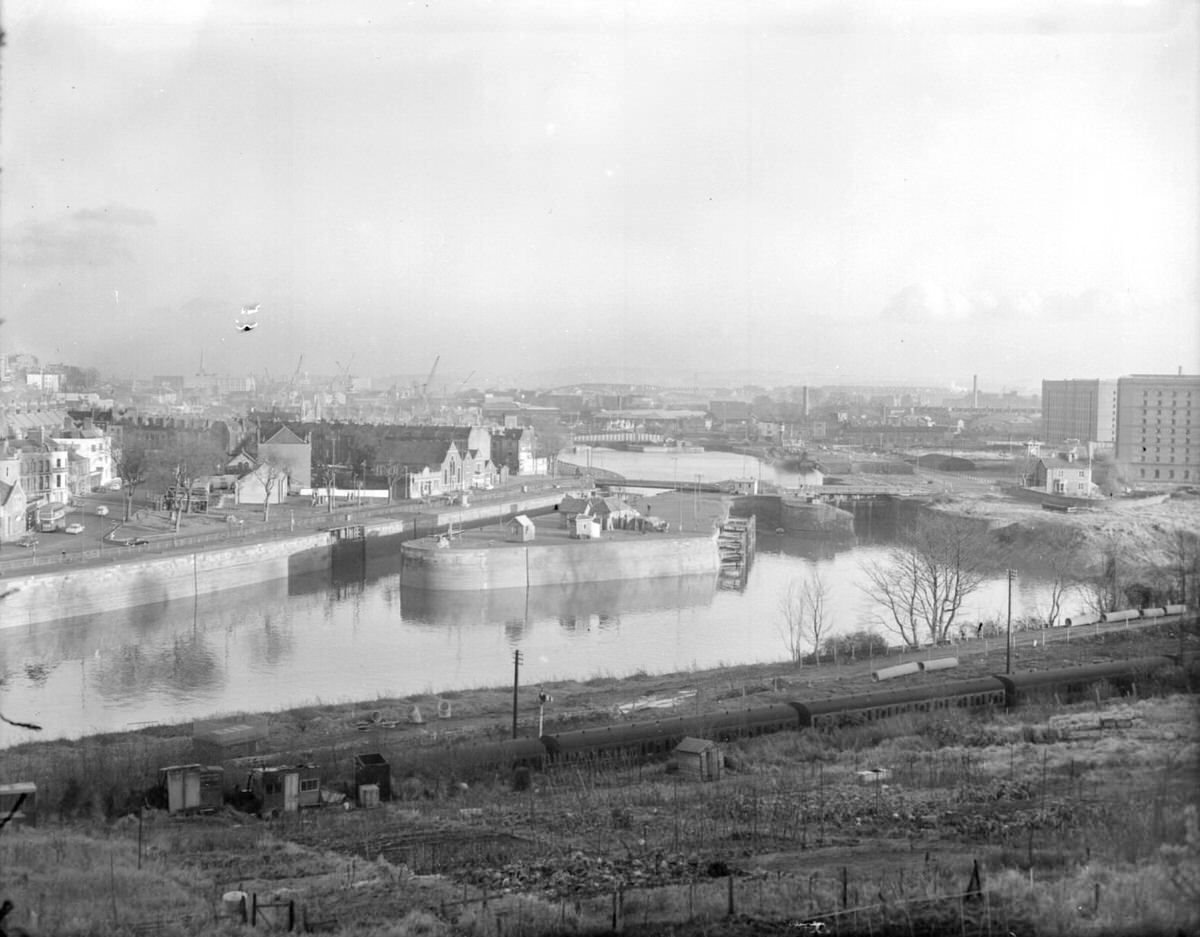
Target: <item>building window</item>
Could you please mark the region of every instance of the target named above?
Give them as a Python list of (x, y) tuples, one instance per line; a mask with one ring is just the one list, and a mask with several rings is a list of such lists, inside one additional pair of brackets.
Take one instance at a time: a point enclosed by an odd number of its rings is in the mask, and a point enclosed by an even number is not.
[(319, 779), (315, 778), (309, 779), (301, 779), (299, 789), (301, 793), (309, 793), (319, 791)]

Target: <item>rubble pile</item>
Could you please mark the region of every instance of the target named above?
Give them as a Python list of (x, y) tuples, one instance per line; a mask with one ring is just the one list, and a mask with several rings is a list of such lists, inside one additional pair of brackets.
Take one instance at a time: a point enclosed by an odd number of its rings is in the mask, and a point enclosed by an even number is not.
[(620, 889), (656, 887), (747, 873), (720, 860), (701, 860), (698, 854), (656, 853), (614, 858), (588, 854), (578, 850), (561, 857), (547, 857), (537, 860), (511, 862), (502, 866), (465, 865), (456, 876), (461, 881), (494, 893), (542, 893), (548, 895), (582, 897), (610, 893)]

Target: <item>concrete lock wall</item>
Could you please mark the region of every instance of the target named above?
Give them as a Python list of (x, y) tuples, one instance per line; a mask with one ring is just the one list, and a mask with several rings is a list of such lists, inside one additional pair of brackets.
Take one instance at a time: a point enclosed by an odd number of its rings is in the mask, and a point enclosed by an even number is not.
[(719, 556), (714, 538), (695, 536), (691, 537), (663, 537), (617, 541), (580, 541), (564, 544), (512, 546), (496, 549), (439, 549), (428, 541), (405, 544), (402, 550), (401, 585), (430, 590), (472, 590), (522, 588), (588, 582), (713, 574), (719, 567)]
[(9, 628), (146, 605), (154, 605), (278, 579), (328, 567), (330, 536), (326, 531), (279, 541), (245, 544), (202, 552), (147, 557), (99, 567), (85, 567), (47, 574), (5, 578), (6, 596), (0, 628)]

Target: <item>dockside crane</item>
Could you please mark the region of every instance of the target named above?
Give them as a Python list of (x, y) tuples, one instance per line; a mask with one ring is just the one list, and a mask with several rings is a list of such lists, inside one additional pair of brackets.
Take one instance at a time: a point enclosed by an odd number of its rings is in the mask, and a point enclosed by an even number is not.
[(429, 388), (433, 380), (440, 361), (440, 354), (437, 355), (429, 373), (421, 388), (421, 396), (423, 400), (428, 400), (428, 396)]

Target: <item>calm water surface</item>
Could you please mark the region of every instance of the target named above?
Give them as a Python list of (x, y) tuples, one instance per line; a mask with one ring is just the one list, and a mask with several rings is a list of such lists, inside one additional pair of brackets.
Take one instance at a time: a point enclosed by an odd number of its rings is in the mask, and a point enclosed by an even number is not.
[[(858, 588), (861, 561), (881, 554), (880, 535), (865, 518), (858, 543), (832, 543), (760, 534), (758, 554), (744, 592), (719, 590), (709, 577), (598, 584), (561, 589), (513, 590), (448, 595), (401, 589), (397, 561), (369, 566), (347, 581), (335, 581), (333, 575), (272, 583), (220, 595), (52, 624), (0, 630), (0, 712), (45, 726), (39, 737), (66, 737), (243, 711), (275, 711), (318, 700), (344, 702), (508, 683), (513, 649), (524, 652), (523, 685), (556, 679), (671, 671), (786, 658), (778, 603), (791, 581), (816, 567), (831, 586), (832, 629), (843, 631), (870, 626), (874, 609)], [(743, 473), (741, 455), (682, 455), (674, 467), (711, 480), (758, 474), (754, 459)], [(1007, 598), (1002, 578), (973, 595), (965, 619), (1003, 617)], [(1014, 615), (1032, 613), (1046, 591), (1041, 583), (1024, 578), (1014, 592)], [(0, 724), (0, 747), (28, 739), (29, 733)], [(645, 462), (612, 469), (634, 477), (649, 477)], [(638, 458), (635, 454), (609, 453), (609, 457)]]

